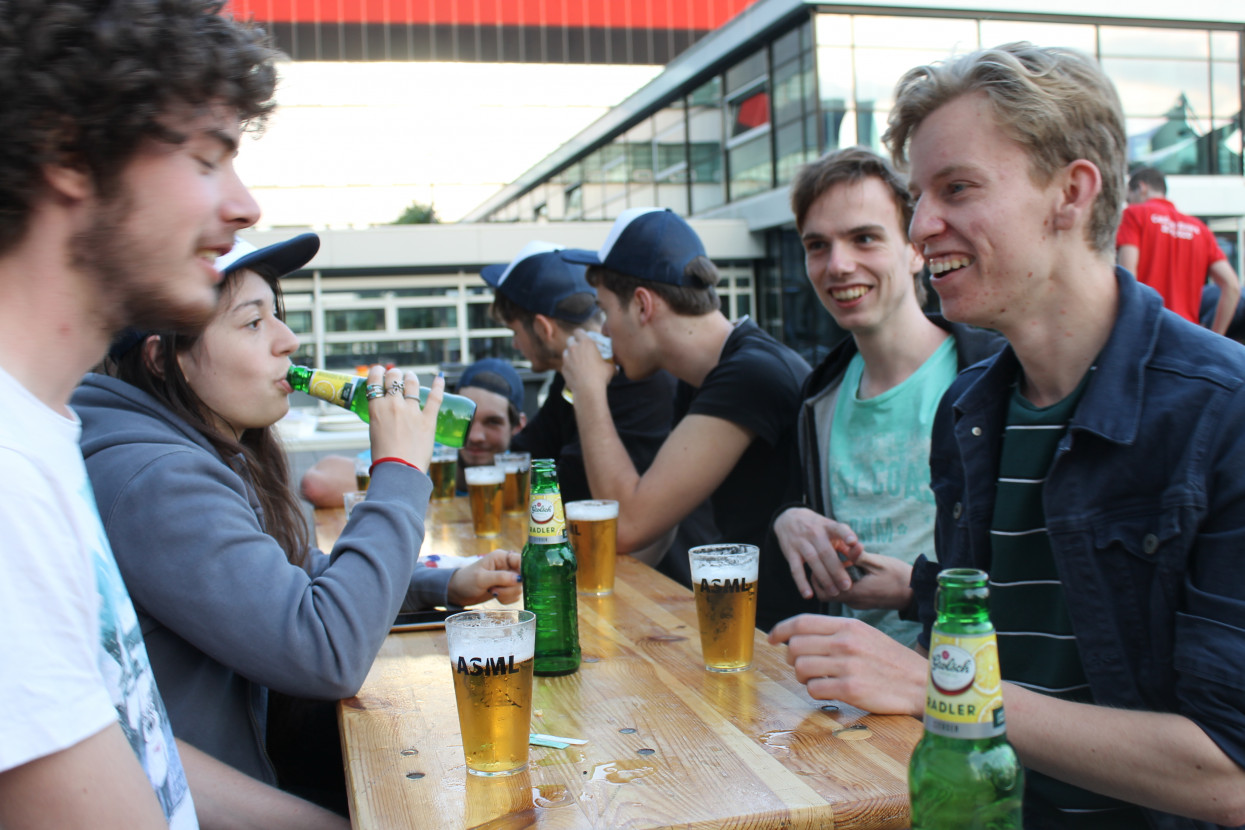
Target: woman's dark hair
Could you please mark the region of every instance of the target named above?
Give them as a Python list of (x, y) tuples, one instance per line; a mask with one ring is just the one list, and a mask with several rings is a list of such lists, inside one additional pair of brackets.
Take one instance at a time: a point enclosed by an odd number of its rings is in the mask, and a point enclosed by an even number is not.
[(187, 138), (171, 131), (161, 120), (185, 107), (190, 113), (219, 101), (250, 125), (260, 127), (271, 109), (276, 77), (273, 60), (276, 54), (263, 30), (238, 23), (222, 12), (224, 0), (3, 0), (0, 4), (0, 216), (0, 254), (23, 238), (48, 164), (67, 164), (87, 169), (98, 192), (106, 198), (116, 195), (119, 178), (145, 138), (178, 143)]
[[(205, 437), (225, 463), (253, 486), (262, 512), (261, 522), (266, 533), (275, 538), (292, 564), (304, 566), (309, 545), (309, 532), (299, 503), (290, 485), (287, 458), (273, 427), (245, 430), (239, 441), (215, 428), (209, 418), (210, 410), (190, 386), (182, 372), (176, 357), (194, 347), (201, 335), (160, 333), (159, 347), (149, 361), (144, 341), (131, 348), (119, 358), (106, 362), (107, 372), (153, 396)], [(246, 269), (227, 274), (221, 286), (221, 308), (226, 305)], [(277, 316), (284, 320), (282, 296), (277, 279), (261, 275), (274, 292)]]

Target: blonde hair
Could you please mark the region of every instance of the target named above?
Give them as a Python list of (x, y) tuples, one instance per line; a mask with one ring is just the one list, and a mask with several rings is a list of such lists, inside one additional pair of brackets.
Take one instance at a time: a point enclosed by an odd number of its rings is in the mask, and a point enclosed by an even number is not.
[(1099, 252), (1112, 252), (1125, 194), (1126, 138), (1122, 108), (1114, 86), (1091, 57), (1066, 48), (1043, 48), (1019, 41), (910, 70), (897, 82), (896, 103), (888, 118), (888, 127), (883, 139), (897, 165), (906, 166), (907, 145), (920, 123), (938, 108), (963, 95), (980, 92), (987, 96), (1000, 128), (1025, 149), (1031, 160), (1030, 176), (1039, 185), (1049, 184), (1055, 173), (1076, 159), (1085, 159), (1099, 167), (1103, 186), (1093, 207), (1087, 231), (1088, 243)]

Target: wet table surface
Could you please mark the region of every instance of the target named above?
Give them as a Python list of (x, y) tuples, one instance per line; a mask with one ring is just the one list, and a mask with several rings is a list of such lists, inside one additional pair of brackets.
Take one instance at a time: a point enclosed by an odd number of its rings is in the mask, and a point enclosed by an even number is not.
[[(338, 705), (352, 820), (354, 828), (489, 828), (496, 830), (527, 828), (900, 828), (908, 826), (906, 770), (911, 751), (923, 731), (919, 720), (904, 716), (872, 716), (844, 704), (812, 700), (784, 660), (784, 647), (772, 647), (758, 631), (753, 669), (735, 674), (710, 673), (702, 665), (693, 595), (684, 587), (629, 557), (621, 557), (613, 596), (578, 599), (583, 666), (574, 675), (535, 679), (532, 731), (587, 740), (564, 750), (531, 746), (529, 770), (507, 778), (486, 779), (466, 774), (443, 629), (389, 635), (360, 693)], [(500, 540), (477, 540), (472, 533), (466, 498), (432, 504), (423, 554), (468, 555), (503, 547), (520, 548), (527, 532), (525, 517), (506, 517)], [(321, 510), (315, 517), (321, 548), (327, 551), (345, 521), (341, 510)]]

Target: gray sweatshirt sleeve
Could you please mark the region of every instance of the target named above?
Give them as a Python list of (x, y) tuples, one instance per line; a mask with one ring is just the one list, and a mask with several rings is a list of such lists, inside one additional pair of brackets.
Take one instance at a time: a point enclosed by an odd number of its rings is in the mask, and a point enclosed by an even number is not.
[(327, 561), (306, 569), (290, 564), (275, 539), (263, 531), (243, 480), (219, 460), (199, 451), (176, 449), (153, 458), (121, 486), (104, 521), (117, 560), (136, 605), (199, 650), (251, 680), (278, 691), (310, 698), (338, 699), (357, 693), (400, 607), (414, 591), (412, 575), (424, 532), (424, 515), (432, 485), (425, 474), (397, 463), (380, 464), (373, 473), (367, 501), (357, 506)]

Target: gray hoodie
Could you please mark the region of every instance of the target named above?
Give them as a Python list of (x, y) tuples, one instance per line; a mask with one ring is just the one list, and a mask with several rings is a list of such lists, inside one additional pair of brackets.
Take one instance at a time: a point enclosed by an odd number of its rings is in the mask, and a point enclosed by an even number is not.
[(366, 501), (356, 507), (330, 556), (312, 549), (305, 569), (290, 564), (275, 539), (264, 531), (264, 516), (241, 464), (226, 464), (202, 436), (153, 397), (120, 380), (88, 374), (71, 400), (82, 422), (82, 447), (103, 523), (139, 617), (150, 658), (176, 736), (259, 780), (277, 783), (265, 746), (268, 688), (304, 698), (335, 699), (352, 696), (359, 689), (399, 609), (445, 604), (451, 571), (416, 567), (431, 484), (425, 474), (400, 464), (381, 464), (374, 472)]

